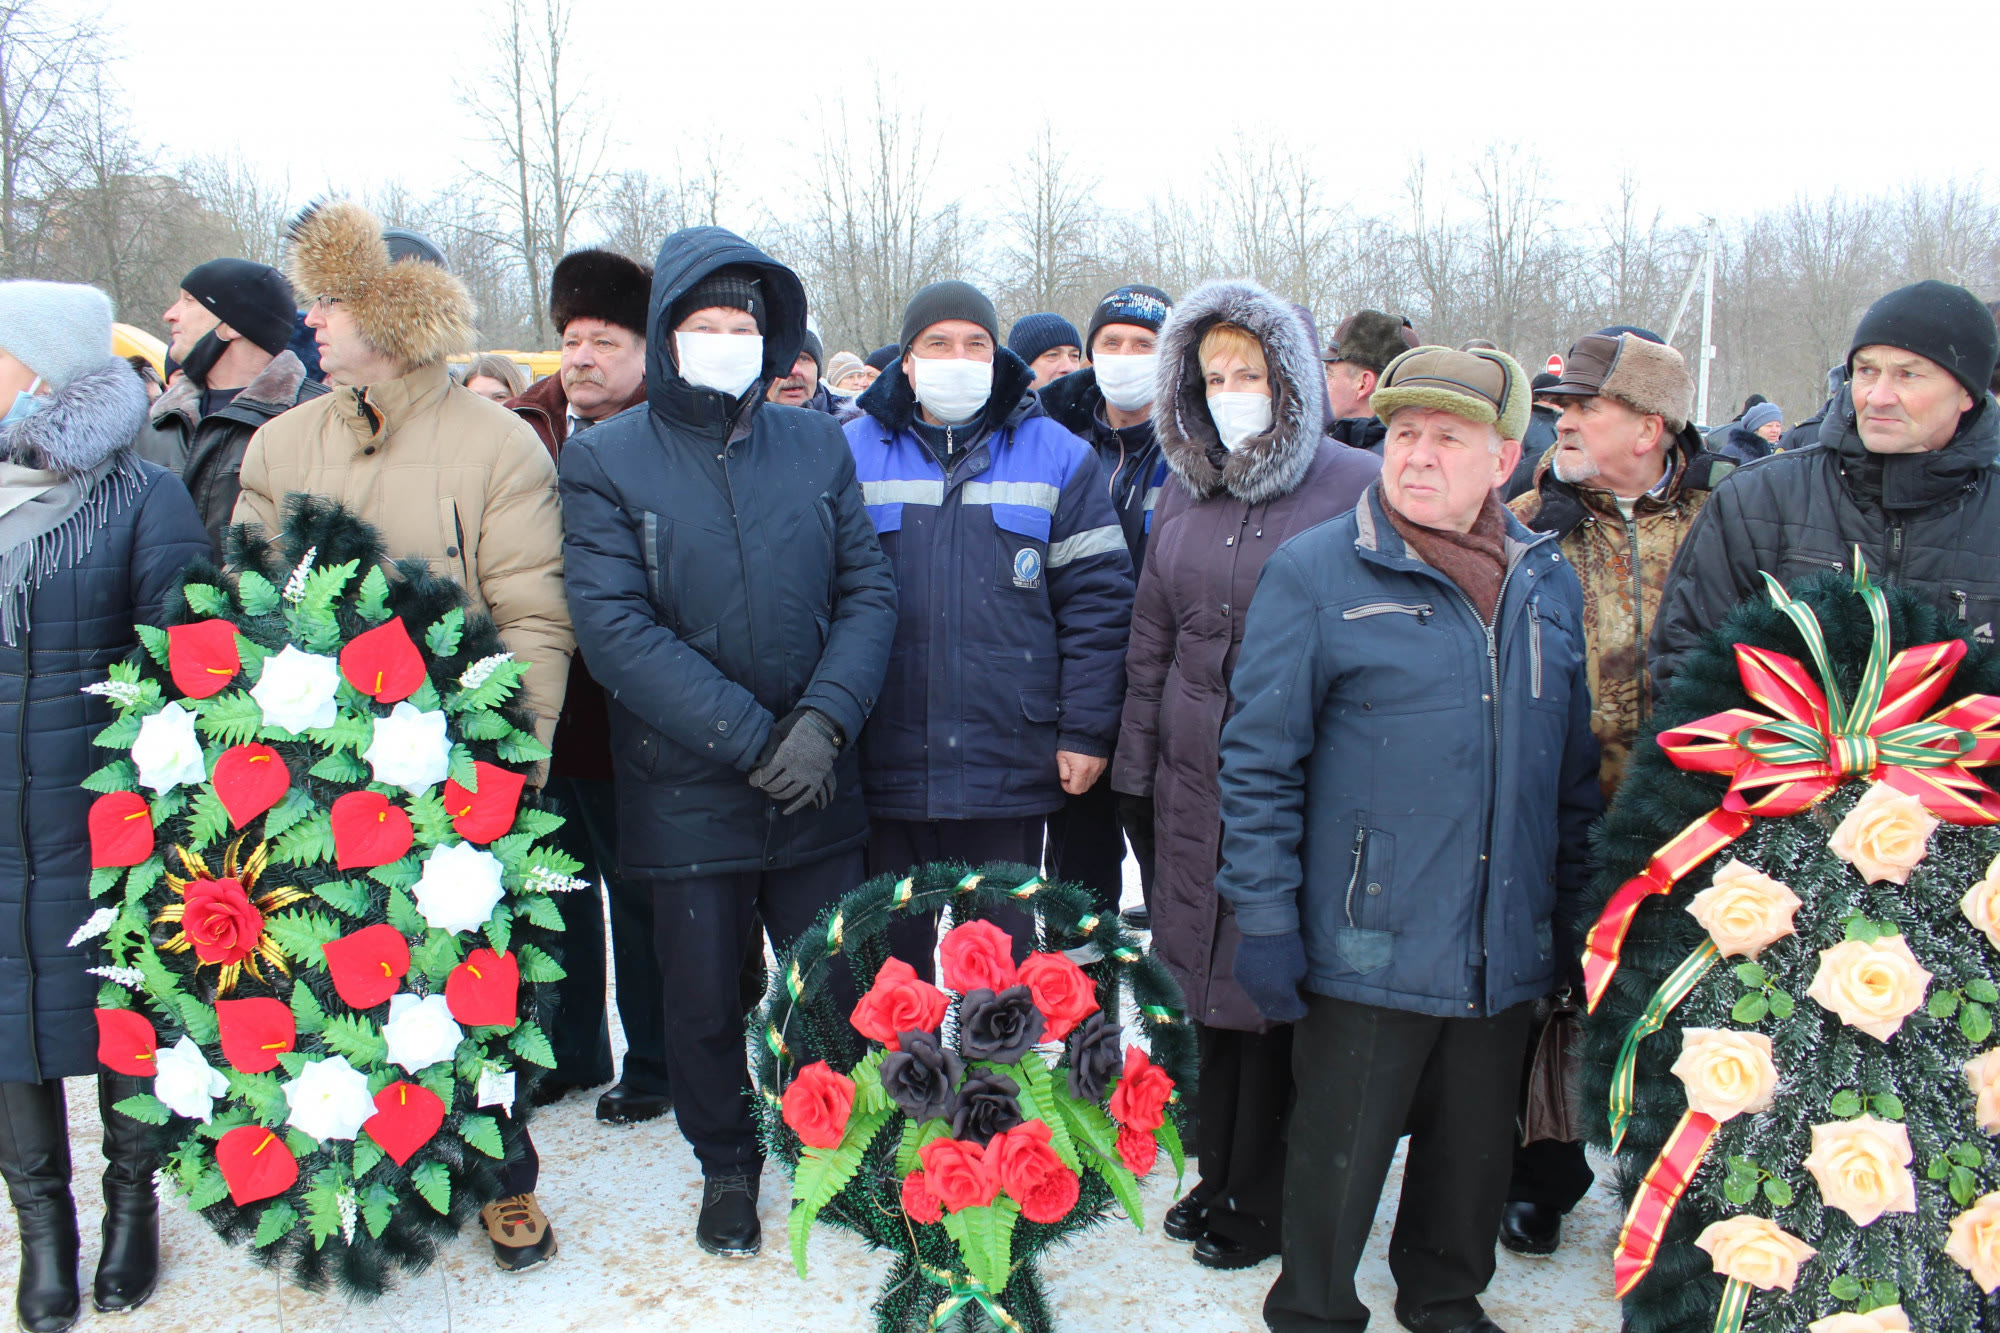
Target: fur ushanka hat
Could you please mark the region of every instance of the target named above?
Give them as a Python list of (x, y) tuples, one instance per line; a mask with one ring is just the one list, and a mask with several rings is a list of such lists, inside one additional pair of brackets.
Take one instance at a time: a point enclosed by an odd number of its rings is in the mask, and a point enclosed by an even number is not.
[(559, 338), (573, 319), (593, 318), (628, 330), (643, 339), (646, 335), (652, 269), (616, 252), (600, 249), (584, 249), (567, 254), (556, 266), (551, 277), (550, 311), (552, 324)]
[(442, 268), (415, 258), (392, 261), (379, 220), (356, 203), (337, 201), (311, 204), (288, 227), (287, 275), (303, 302), (326, 296), (337, 298), (348, 308), (364, 338), (380, 352), (414, 368), (469, 349), (475, 340), (473, 303), (463, 283)]

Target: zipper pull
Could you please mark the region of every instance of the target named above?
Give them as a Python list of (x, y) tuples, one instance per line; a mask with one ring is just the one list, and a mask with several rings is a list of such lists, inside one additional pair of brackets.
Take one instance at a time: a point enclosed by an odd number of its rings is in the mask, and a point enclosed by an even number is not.
[(1962, 590), (1954, 589), (1951, 594), (1957, 609), (1957, 617), (1961, 623), (1968, 619), (1968, 601), (1967, 594)]

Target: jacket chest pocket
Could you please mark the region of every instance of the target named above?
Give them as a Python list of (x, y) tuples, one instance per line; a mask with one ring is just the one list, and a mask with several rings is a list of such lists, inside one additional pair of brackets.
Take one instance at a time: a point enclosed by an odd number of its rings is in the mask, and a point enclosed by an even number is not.
[(1579, 655), (1572, 616), (1567, 608), (1555, 602), (1545, 603), (1538, 594), (1527, 602), (1528, 683), (1531, 702), (1540, 707), (1567, 712), (1573, 668)]
[(1947, 591), (1947, 609), (1955, 618), (1955, 627), (1978, 643), (1991, 646), (1995, 641), (1996, 630), (2000, 630), (2000, 594), (1988, 589), (1953, 587)]
[(477, 589), (472, 586), (469, 571), (473, 564), (472, 552), (468, 551), (466, 526), (455, 497), (445, 496), (437, 501), (439, 535), (438, 548), (443, 558), (441, 572), (457, 581), (476, 597)]
[(1006, 514), (996, 504), (994, 516), (995, 547), (994, 588), (1001, 593), (1040, 594), (1045, 590), (1048, 571), (1050, 521), (1048, 515), (1037, 510), (1017, 515)]
[(1436, 603), (1423, 597), (1377, 597), (1352, 603), (1339, 610), (1339, 632), (1350, 648), (1348, 655), (1358, 666), (1349, 694), (1363, 714), (1397, 714), (1436, 711), (1457, 707), (1464, 699), (1465, 684), (1452, 634), (1440, 624)]

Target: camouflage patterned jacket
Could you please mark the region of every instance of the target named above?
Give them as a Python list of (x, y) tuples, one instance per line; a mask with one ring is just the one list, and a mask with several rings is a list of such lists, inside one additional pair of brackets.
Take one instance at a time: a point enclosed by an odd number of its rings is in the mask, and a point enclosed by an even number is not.
[(1607, 801), (1616, 793), (1634, 739), (1652, 711), (1646, 647), (1671, 564), (1695, 517), (1716, 484), (1734, 468), (1732, 461), (1704, 450), (1700, 435), (1689, 427), (1677, 438), (1673, 475), (1662, 492), (1641, 497), (1628, 524), (1611, 494), (1558, 481), (1545, 458), (1538, 468), (1534, 487), (1510, 502), (1511, 511), (1531, 530), (1560, 533), (1560, 545), (1582, 581), (1588, 682), (1593, 702), (1592, 727), (1602, 749), (1601, 785)]

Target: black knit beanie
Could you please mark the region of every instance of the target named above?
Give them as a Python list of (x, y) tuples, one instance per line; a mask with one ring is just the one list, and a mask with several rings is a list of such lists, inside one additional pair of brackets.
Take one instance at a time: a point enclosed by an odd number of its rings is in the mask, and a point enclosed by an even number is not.
[(812, 329), (806, 329), (804, 336), (803, 353), (810, 356), (819, 372), (823, 374), (825, 367), (825, 358), (822, 340)]
[(242, 336), (272, 356), (284, 352), (293, 334), (297, 307), (291, 285), (276, 268), (239, 258), (219, 258), (200, 265), (186, 273), (179, 286)]
[(946, 320), (965, 320), (981, 326), (997, 345), (999, 341), (997, 313), (991, 300), (966, 281), (949, 280), (928, 284), (913, 296), (906, 310), (899, 340), (901, 347), (908, 348), (920, 333), (933, 325)]
[(901, 357), (901, 348), (899, 344), (888, 344), (876, 349), (863, 359), (866, 365), (880, 372), (884, 372)]
[(724, 266), (706, 275), (674, 302), (669, 312), (668, 327), (675, 330), (690, 315), (700, 310), (717, 307), (739, 309), (752, 315), (760, 334), (767, 332), (767, 302), (761, 290), (761, 283), (753, 270), (736, 266)]
[(1877, 300), (1865, 313), (1855, 331), (1847, 360), (1850, 372), (1854, 354), (1866, 346), (1888, 346), (1915, 353), (1945, 368), (1978, 400), (1988, 392), (2000, 354), (2000, 332), (1985, 305), (1963, 287), (1930, 279), (1896, 289)]

